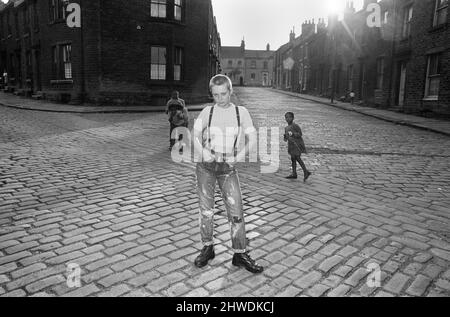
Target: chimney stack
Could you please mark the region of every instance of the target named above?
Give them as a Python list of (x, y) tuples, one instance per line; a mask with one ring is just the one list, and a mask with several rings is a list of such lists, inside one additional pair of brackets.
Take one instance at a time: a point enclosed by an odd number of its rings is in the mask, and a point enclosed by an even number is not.
[(290, 42), (293, 42), (294, 41), (296, 36), (295, 35), (295, 27), (294, 27), (290, 34)]
[(302, 25), (302, 36), (305, 37), (311, 36), (311, 35), (315, 33), (315, 24), (314, 19), (311, 21), (305, 21)]

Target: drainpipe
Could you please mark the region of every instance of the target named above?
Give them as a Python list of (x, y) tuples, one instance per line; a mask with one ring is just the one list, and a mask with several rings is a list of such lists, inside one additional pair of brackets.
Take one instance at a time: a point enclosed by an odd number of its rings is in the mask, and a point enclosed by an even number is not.
[(390, 78), (390, 83), (388, 91), (388, 96), (387, 103), (388, 107), (391, 107), (392, 97), (392, 89), (395, 81), (394, 80), (394, 70), (395, 64), (394, 60), (395, 56), (396, 41), (397, 19), (397, 11), (396, 0), (392, 0), (393, 6), (393, 20), (394, 18), (393, 25), (392, 39), (391, 48), (391, 57)]
[(81, 13), (80, 12), (81, 20), (80, 34), (81, 52), (81, 81), (82, 79), (81, 88), (81, 103), (85, 102), (86, 87), (85, 72), (85, 64), (84, 59), (85, 61), (84, 50), (84, 31), (83, 33), (84, 27), (84, 22), (83, 13), (84, 11), (83, 0), (78, 0), (80, 1)]

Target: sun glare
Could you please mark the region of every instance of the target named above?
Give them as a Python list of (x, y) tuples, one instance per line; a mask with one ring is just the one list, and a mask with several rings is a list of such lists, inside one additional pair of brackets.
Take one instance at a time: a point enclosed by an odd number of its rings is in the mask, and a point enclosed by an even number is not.
[(329, 14), (342, 14), (345, 8), (345, 0), (326, 0), (326, 10), (328, 13)]

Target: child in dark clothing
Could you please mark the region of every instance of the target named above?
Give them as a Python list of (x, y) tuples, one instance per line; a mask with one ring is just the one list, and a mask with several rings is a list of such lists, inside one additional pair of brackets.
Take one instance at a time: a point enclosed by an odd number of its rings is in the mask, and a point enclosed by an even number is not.
[[(185, 105), (185, 101), (179, 98), (179, 91), (173, 91), (171, 99), (167, 102), (166, 109), (166, 114), (168, 115), (168, 119), (170, 123), (170, 151), (174, 145), (176, 140), (172, 138), (172, 134), (174, 129), (178, 127), (188, 127), (189, 117), (187, 109)], [(178, 140), (181, 141), (184, 135), (180, 135)]]
[(287, 112), (285, 116), (286, 121), (289, 125), (285, 128), (284, 141), (288, 143), (288, 152), (291, 157), (292, 165), (292, 174), (285, 178), (290, 179), (297, 179), (297, 162), (299, 163), (303, 171), (304, 175), (304, 182), (310, 177), (311, 173), (307, 169), (304, 163), (301, 158), (301, 153), (307, 153), (305, 145), (302, 137), (302, 133), (301, 128), (294, 122), (294, 114), (291, 112)]

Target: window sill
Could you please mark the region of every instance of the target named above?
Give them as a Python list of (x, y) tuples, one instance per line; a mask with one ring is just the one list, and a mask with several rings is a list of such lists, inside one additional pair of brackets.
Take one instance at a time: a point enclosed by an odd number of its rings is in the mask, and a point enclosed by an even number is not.
[(152, 79), (148, 81), (150, 85), (161, 86), (171, 85), (186, 86), (186, 85), (185, 81), (165, 80), (152, 80)]
[(437, 96), (431, 96), (423, 98), (423, 101), (439, 101), (439, 97)]
[(401, 45), (402, 44), (406, 44), (410, 42), (411, 38), (410, 36), (406, 37), (402, 37), (400, 40)]
[(448, 23), (445, 23), (431, 27), (428, 31), (430, 33), (436, 33), (444, 31), (448, 27)]
[(182, 26), (186, 26), (186, 22), (182, 20), (183, 21), (180, 21), (172, 19), (166, 18), (161, 18), (151, 17), (148, 19), (152, 22), (156, 22), (163, 23), (173, 24)]
[(53, 25), (65, 23), (65, 19), (56, 19), (58, 20), (51, 21), (47, 24), (51, 25), (49, 26)]
[(52, 85), (55, 84), (73, 84), (73, 80), (69, 79), (64, 79), (66, 80), (50, 80), (50, 82)]

